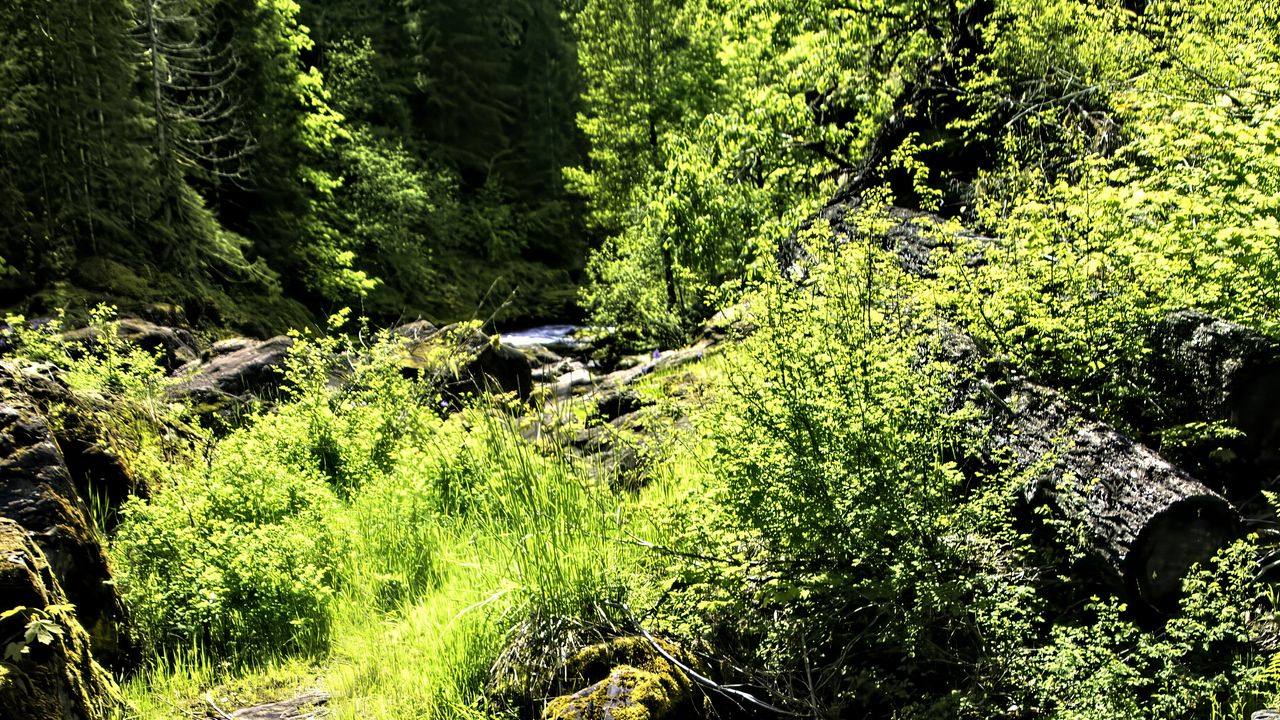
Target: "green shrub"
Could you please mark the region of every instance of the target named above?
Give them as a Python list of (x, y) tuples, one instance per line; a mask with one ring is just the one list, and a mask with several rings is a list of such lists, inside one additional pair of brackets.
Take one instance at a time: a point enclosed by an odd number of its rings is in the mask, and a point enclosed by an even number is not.
[[(720, 409), (708, 419), (716, 472), (703, 505), (690, 513), (698, 525), (682, 530), (690, 548), (723, 561), (677, 563), (675, 584), (692, 588), (679, 596), (702, 617), (704, 637), (747, 669), (747, 677), (795, 709), (832, 715), (891, 713), (940, 701), (931, 688), (952, 687), (948, 656), (936, 647), (950, 641), (957, 655), (975, 654), (977, 593), (991, 591), (1001, 579), (989, 551), (963, 540), (978, 522), (962, 513), (960, 473), (943, 455), (956, 420), (948, 409), (950, 368), (925, 361), (930, 329), (913, 312), (910, 283), (875, 246), (852, 244), (821, 258), (802, 287), (782, 280), (762, 290), (751, 304), (760, 329), (734, 354)], [(672, 623), (689, 626), (687, 610), (673, 609)]]
[[(804, 286), (782, 281), (762, 289), (751, 305), (760, 328), (731, 358), (719, 405), (703, 417), (708, 481), (671, 497), (666, 530), (681, 539), (675, 551), (646, 560), (662, 592), (664, 627), (709, 646), (736, 680), (766, 689), (772, 701), (792, 710), (824, 716), (1105, 719), (1139, 717), (1189, 718), (1244, 716), (1276, 688), (1257, 653), (1275, 607), (1251, 576), (1257, 549), (1243, 544), (1186, 580), (1186, 598), (1179, 613), (1156, 626), (1109, 594), (1083, 606), (1062, 600), (1061, 589), (1082, 582), (1068, 573), (1061, 551), (1047, 538), (1031, 539), (1013, 511), (1024, 479), (1007, 472), (994, 477), (964, 476), (949, 461), (952, 444), (973, 436), (972, 417), (953, 400), (956, 369), (928, 361), (934, 297), (927, 282), (905, 277), (874, 241), (821, 252)], [(879, 237), (874, 207), (866, 207), (865, 238)]]
[[(124, 509), (124, 520), (113, 543), (120, 585), (147, 641), (158, 649), (200, 642), (219, 652), (242, 652), (265, 647), (285, 651), (323, 649), (330, 624), (333, 594), (344, 584), (345, 559), (353, 540), (345, 501), (391, 473), (403, 449), (440, 420), (427, 405), (425, 390), (401, 376), (394, 362), (395, 342), (385, 338), (382, 343), (359, 355), (336, 339), (298, 340), (288, 362), (283, 404), (274, 411), (251, 416), (243, 427), (211, 446), (207, 464), (176, 465), (159, 481), (151, 501), (133, 500)], [(398, 541), (376, 546), (375, 554), (398, 557), (400, 564), (431, 550), (429, 545), (411, 550)], [(354, 540), (382, 537), (364, 513)], [(328, 387), (340, 362), (346, 367), (339, 389)], [(415, 591), (425, 584), (417, 575), (408, 582)], [(376, 492), (396, 496), (382, 484)], [(412, 519), (392, 516), (395, 523)]]
[(179, 468), (148, 502), (135, 498), (124, 506), (122, 523), (112, 544), (118, 582), (144, 640), (156, 651), (200, 643), (220, 653), (319, 649), (328, 635), (330, 601), (335, 585), (334, 560), (342, 551), (344, 538), (337, 499), (317, 469), (290, 465), (271, 446), (305, 439), (295, 429), (258, 423), (219, 443), (207, 468)]

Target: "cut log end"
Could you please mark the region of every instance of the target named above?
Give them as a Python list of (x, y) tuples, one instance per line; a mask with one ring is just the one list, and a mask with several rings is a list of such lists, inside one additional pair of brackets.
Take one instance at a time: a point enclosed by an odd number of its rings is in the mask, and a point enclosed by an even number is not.
[(1137, 595), (1157, 610), (1167, 613), (1176, 611), (1182, 592), (1182, 581), (1193, 566), (1207, 563), (1223, 548), (1239, 537), (1241, 525), (1239, 514), (1218, 495), (1192, 496), (1168, 507), (1149, 522), (1139, 535), (1125, 564), (1127, 579)]

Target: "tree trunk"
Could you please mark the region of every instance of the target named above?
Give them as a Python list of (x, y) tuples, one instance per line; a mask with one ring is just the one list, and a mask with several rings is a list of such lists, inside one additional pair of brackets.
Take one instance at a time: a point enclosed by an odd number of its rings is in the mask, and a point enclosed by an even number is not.
[(975, 456), (983, 470), (999, 469), (1007, 461), (1025, 481), (1022, 498), (1032, 509), (1047, 506), (1082, 532), (1083, 544), (1111, 582), (1126, 589), (1131, 596), (1162, 612), (1176, 610), (1183, 576), (1195, 564), (1208, 562), (1217, 552), (1241, 534), (1240, 515), (1228, 501), (1148, 448), (1102, 423), (1092, 420), (1060, 393), (1018, 377), (984, 355), (972, 338), (950, 327), (942, 332), (942, 358), (977, 376), (958, 385), (957, 406), (972, 404), (982, 411), (976, 428), (983, 438)]

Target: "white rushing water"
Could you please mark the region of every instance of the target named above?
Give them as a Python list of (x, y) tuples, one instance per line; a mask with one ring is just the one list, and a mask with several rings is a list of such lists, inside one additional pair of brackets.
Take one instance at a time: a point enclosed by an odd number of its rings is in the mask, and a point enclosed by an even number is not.
[(579, 343), (572, 334), (579, 330), (580, 326), (566, 324), (549, 325), (508, 332), (500, 333), (501, 341), (505, 344), (517, 347), (522, 347), (534, 345), (575, 345)]

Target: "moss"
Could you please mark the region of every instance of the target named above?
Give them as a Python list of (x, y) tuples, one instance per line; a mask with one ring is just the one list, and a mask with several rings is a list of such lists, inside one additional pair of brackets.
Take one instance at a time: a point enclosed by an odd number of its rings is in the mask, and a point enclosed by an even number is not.
[(144, 292), (148, 285), (133, 269), (117, 261), (102, 256), (91, 256), (83, 259), (77, 264), (72, 273), (72, 278), (78, 285), (91, 290), (98, 290), (117, 295), (134, 297)]
[(669, 716), (675, 708), (688, 700), (691, 688), (685, 675), (668, 664), (666, 672), (645, 670), (625, 665), (615, 668), (606, 679), (574, 694), (553, 699), (543, 713), (544, 720), (655, 720)]
[[(648, 639), (636, 635), (615, 639), (587, 647), (575, 654), (564, 666), (565, 676), (570, 684), (588, 685), (579, 691), (553, 699), (543, 711), (543, 720), (655, 720), (671, 715), (674, 710), (690, 703), (694, 686), (686, 674), (656, 651)], [(658, 640), (664, 651), (686, 666), (699, 670), (701, 664), (695, 657), (673, 644)]]
[(7, 643), (21, 640), (27, 622), (36, 617), (53, 622), (62, 632), (47, 642), (38, 641), (29, 646), (27, 652), (0, 666), (0, 707), (18, 717), (57, 720), (104, 720), (124, 716), (125, 704), (113, 678), (92, 659), (89, 636), (77, 620), (54, 576), (42, 551), (33, 544), (24, 529), (8, 519), (0, 519), (0, 589), (5, 590), (3, 611), (19, 605), (28, 609), (0, 621), (0, 642)]

